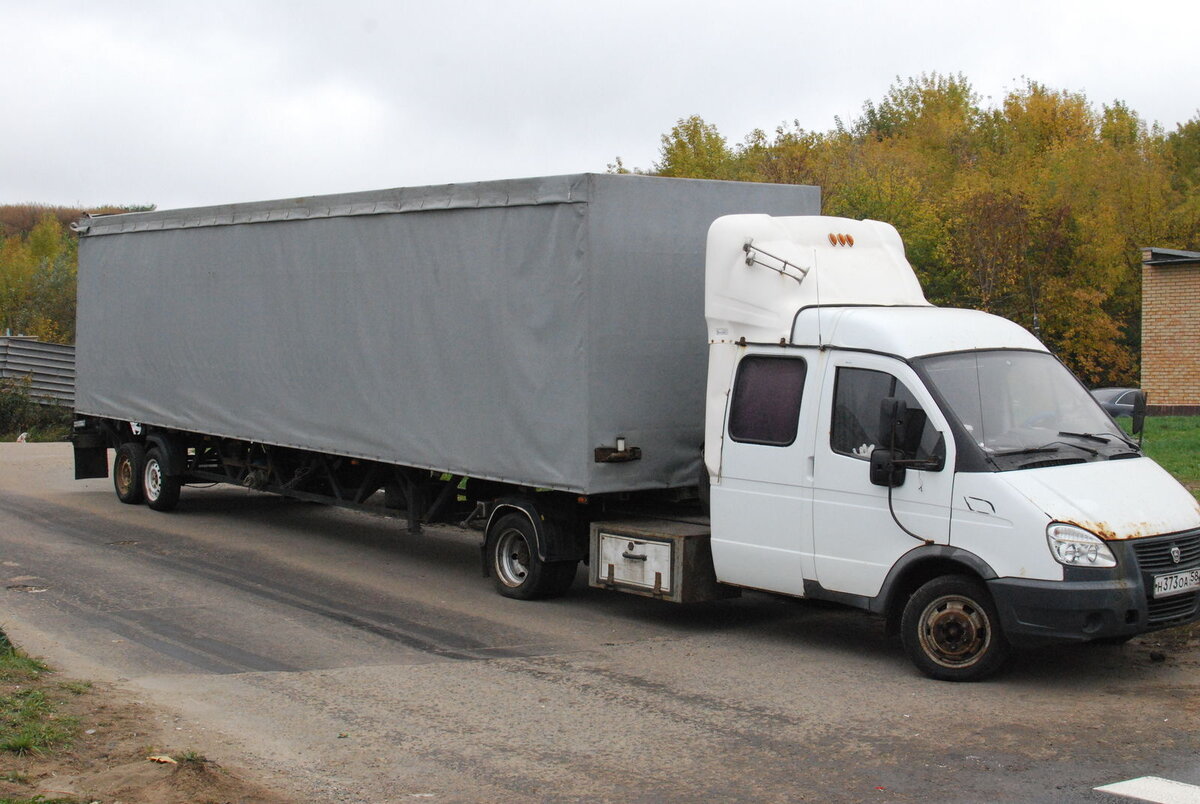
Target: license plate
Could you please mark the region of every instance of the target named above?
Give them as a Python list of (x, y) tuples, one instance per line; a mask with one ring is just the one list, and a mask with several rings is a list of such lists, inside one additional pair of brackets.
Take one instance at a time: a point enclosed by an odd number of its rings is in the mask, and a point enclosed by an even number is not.
[(1158, 598), (1180, 594), (1200, 589), (1200, 567), (1170, 574), (1154, 576), (1153, 597)]

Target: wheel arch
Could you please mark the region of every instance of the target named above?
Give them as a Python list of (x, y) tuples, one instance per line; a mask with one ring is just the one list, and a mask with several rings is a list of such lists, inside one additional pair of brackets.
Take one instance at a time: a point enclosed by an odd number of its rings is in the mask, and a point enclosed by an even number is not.
[(486, 557), (488, 548), (494, 536), (494, 526), (505, 515), (515, 513), (523, 516), (532, 524), (538, 558), (545, 563), (581, 560), (584, 556), (569, 530), (552, 516), (542, 512), (535, 501), (525, 497), (504, 497), (496, 500), (492, 505), (485, 529), (485, 537), (482, 544), (484, 576), (490, 575), (490, 568)]
[(166, 432), (156, 431), (146, 434), (144, 440), (145, 448), (157, 447), (160, 453), (163, 472), (168, 476), (179, 476), (185, 474), (186, 468), (186, 454), (183, 446), (177, 438)]
[(934, 578), (947, 575), (963, 575), (985, 581), (997, 578), (997, 574), (987, 562), (972, 552), (947, 545), (930, 545), (916, 548), (905, 555), (895, 564), (885, 580), (880, 593), (872, 602), (871, 610), (887, 617), (888, 632), (894, 633), (898, 631), (901, 616), (906, 602), (917, 589)]

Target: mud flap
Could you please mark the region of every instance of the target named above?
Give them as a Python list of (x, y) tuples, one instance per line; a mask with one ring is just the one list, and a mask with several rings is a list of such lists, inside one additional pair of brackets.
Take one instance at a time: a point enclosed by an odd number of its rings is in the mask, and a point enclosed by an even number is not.
[(108, 460), (107, 441), (103, 434), (98, 432), (75, 433), (72, 438), (75, 467), (75, 479), (103, 478), (108, 477)]

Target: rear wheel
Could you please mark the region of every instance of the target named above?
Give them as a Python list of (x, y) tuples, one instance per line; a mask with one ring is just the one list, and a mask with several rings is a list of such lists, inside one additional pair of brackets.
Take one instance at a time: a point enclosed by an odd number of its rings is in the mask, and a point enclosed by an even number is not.
[(904, 609), (901, 626), (902, 639), (908, 656), (922, 672), (935, 679), (951, 681), (969, 681), (981, 679), (998, 671), (1007, 659), (1010, 648), (999, 624), (999, 619), (990, 595), (981, 582), (965, 575), (950, 575), (933, 579), (922, 586), (912, 595)]
[(489, 563), (497, 590), (503, 596), (519, 599), (530, 599), (562, 595), (569, 587), (576, 576), (577, 561), (544, 562), (538, 556), (535, 532), (532, 524), (526, 516), (514, 513), (505, 515), (498, 520), (489, 538)]
[(165, 472), (160, 451), (155, 446), (146, 453), (142, 476), (143, 480), (142, 485), (147, 505), (156, 511), (168, 511), (175, 508), (179, 500), (181, 485), (179, 477), (168, 476)]
[(118, 446), (113, 466), (113, 481), (117, 497), (122, 502), (128, 504), (140, 504), (144, 499), (142, 482), (145, 459), (145, 451), (139, 443), (127, 442)]

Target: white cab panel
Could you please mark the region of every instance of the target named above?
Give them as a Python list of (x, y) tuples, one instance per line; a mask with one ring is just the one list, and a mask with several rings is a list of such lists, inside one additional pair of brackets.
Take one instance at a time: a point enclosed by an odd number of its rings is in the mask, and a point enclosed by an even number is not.
[[(877, 595), (888, 572), (901, 556), (922, 544), (922, 539), (946, 545), (950, 532), (950, 511), (954, 477), (954, 446), (941, 412), (911, 369), (900, 361), (878, 355), (837, 351), (828, 353), (814, 452), (813, 526), (816, 578), (826, 590), (872, 597)], [(891, 490), (895, 519), (889, 509), (888, 488), (870, 483), (869, 453), (872, 447), (887, 446), (876, 442), (881, 395), (860, 394), (861, 411), (857, 425), (865, 435), (846, 442), (859, 449), (854, 455), (835, 451), (833, 413), (837, 383), (846, 379), (838, 372), (850, 370), (894, 377), (927, 414), (929, 427), (945, 436), (946, 464), (940, 472), (909, 469), (904, 484)], [(838, 426), (840, 439), (849, 426), (843, 421)], [(897, 520), (919, 538), (909, 535), (897, 524)], [(840, 403), (844, 413), (848, 399)]]
[(745, 358), (801, 361), (806, 371), (794, 439), (788, 444), (752, 443), (729, 436), (728, 426), (724, 435), (722, 474), (710, 488), (710, 508), (713, 536), (711, 543), (716, 577), (722, 582), (800, 596), (804, 590), (804, 578), (812, 574), (811, 493), (811, 447), (815, 416), (813, 404), (819, 396), (820, 374), (810, 363), (817, 354), (816, 350), (771, 349), (752, 348)]

